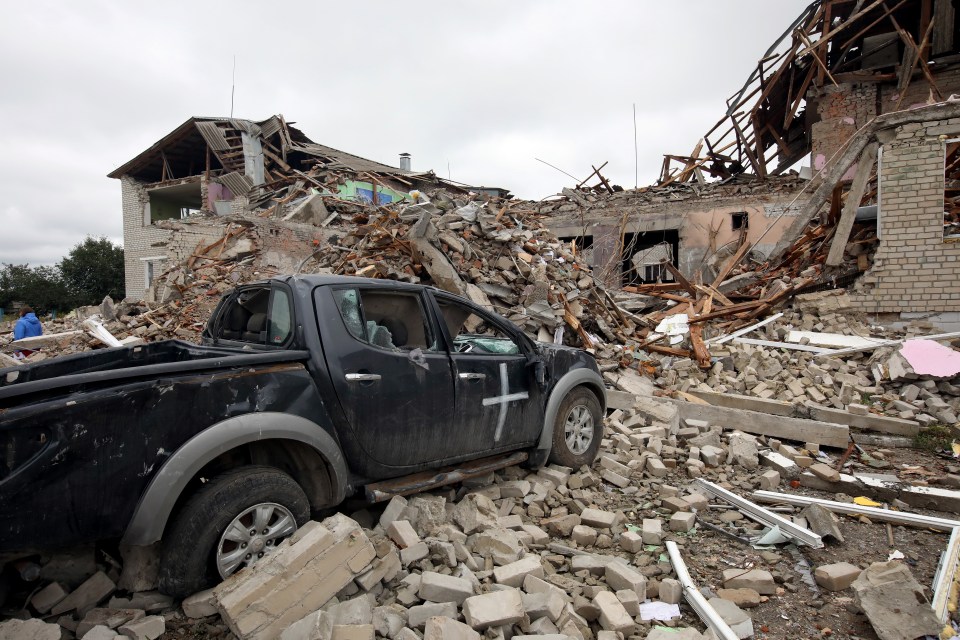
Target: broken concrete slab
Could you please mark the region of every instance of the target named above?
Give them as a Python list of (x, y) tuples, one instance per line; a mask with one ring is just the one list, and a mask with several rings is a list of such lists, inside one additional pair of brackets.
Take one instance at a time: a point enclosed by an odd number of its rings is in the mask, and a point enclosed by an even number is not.
[(208, 589), (189, 596), (182, 601), (181, 607), (185, 615), (189, 618), (201, 618), (218, 614), (218, 610), (216, 604), (216, 600), (213, 589)]
[(843, 536), (839, 528), (839, 524), (834, 514), (822, 506), (817, 504), (812, 504), (804, 509), (800, 515), (807, 521), (807, 528), (824, 538), (831, 537), (838, 542), (844, 542)]
[(754, 634), (753, 622), (751, 617), (748, 613), (744, 611), (733, 602), (719, 597), (708, 599), (708, 603), (741, 640), (752, 637)]
[(845, 448), (849, 440), (849, 426), (840, 425), (800, 418), (793, 418), (747, 410), (733, 409), (710, 405), (704, 405), (675, 400), (663, 400), (672, 403), (678, 408), (680, 418), (705, 420), (714, 425), (723, 425), (753, 434), (803, 442), (814, 442), (820, 445)]
[(765, 570), (759, 569), (746, 570), (745, 569), (723, 569), (723, 579), (724, 587), (728, 589), (738, 589), (742, 588), (751, 589), (762, 595), (774, 595), (776, 592), (776, 585), (773, 577), (771, 573)]
[(810, 407), (810, 418), (821, 421), (847, 425), (852, 427), (913, 438), (919, 433), (920, 424), (916, 421), (877, 415), (869, 413), (860, 415), (847, 411), (822, 407)]
[(921, 636), (939, 635), (941, 625), (924, 593), (923, 589), (906, 566), (898, 561), (871, 564), (852, 584), (857, 605), (863, 610), (881, 640), (913, 640)]
[(112, 594), (116, 588), (115, 584), (103, 571), (98, 571), (65, 598), (52, 607), (50, 611), (54, 616), (74, 610), (82, 615)]
[(36, 618), (21, 620), (15, 618), (0, 622), (0, 640), (61, 640), (61, 628), (58, 624), (48, 623)]
[(235, 574), (214, 589), (219, 609), (224, 620), (238, 637), (245, 640), (277, 637), (283, 629), (321, 607), (348, 584), (377, 557), (373, 546), (357, 523), (344, 515), (338, 514), (321, 522), (309, 521), (279, 547), (277, 551), (249, 569)]

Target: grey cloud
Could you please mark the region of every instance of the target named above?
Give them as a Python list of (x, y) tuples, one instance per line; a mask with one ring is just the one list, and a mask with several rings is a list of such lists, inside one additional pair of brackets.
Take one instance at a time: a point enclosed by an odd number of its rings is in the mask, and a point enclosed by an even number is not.
[(36, 2), (9, 8), (0, 27), (0, 122), (0, 189), (0, 262), (54, 263), (87, 234), (122, 238), (119, 183), (104, 176), (193, 115), (224, 115), (229, 112), (232, 66), (236, 54), (236, 116), (259, 119), (280, 111), (318, 142), (393, 164), (401, 151), (411, 152), (415, 169), (431, 169), (466, 183), (505, 186), (521, 196), (540, 198), (568, 186), (572, 180), (533, 160), (538, 156), (578, 176), (587, 176), (591, 164), (610, 161), (603, 174), (627, 188), (634, 184), (632, 103), (637, 105), (640, 185), (655, 181), (664, 153), (689, 153), (698, 138), (723, 114), (724, 100), (740, 86), (766, 48), (804, 7), (807, 0), (684, 1), (657, 3), (622, 0), (599, 3), (554, 0), (467, 2), (416, 1), (403, 3), (355, 2), (166, 2), (161, 6), (101, 1), (77, 3)]

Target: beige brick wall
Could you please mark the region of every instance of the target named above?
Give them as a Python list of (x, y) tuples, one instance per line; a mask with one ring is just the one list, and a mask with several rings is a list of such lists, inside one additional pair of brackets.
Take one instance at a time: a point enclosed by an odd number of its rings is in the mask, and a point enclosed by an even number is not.
[(862, 279), (854, 293), (854, 300), (863, 311), (874, 313), (897, 312), (960, 312), (960, 243), (943, 243), (944, 145), (947, 138), (960, 137), (960, 117), (950, 120), (904, 125), (895, 129), (895, 137), (882, 145), (880, 188), (881, 194), (879, 227), (881, 238), (873, 267)]
[(146, 264), (141, 258), (166, 255), (165, 246), (170, 237), (170, 231), (144, 224), (145, 207), (149, 199), (147, 193), (142, 184), (129, 177), (122, 177), (121, 181), (125, 264), (125, 286), (127, 298), (138, 299), (142, 298), (145, 291)]

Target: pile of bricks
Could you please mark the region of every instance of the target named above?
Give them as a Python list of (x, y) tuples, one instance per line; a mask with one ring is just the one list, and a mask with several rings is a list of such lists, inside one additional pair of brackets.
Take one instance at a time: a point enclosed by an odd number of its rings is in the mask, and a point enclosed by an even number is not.
[[(450, 638), (548, 638), (612, 640), (632, 636), (657, 640), (670, 628), (682, 638), (703, 638), (704, 625), (683, 601), (684, 589), (664, 551), (667, 540), (678, 544), (698, 582), (712, 587), (710, 604), (737, 633), (752, 632), (754, 612), (776, 608), (786, 586), (797, 588), (799, 567), (784, 553), (752, 550), (745, 544), (765, 530), (728, 504), (709, 498), (694, 481), (703, 478), (742, 495), (754, 489), (776, 490), (788, 482), (835, 491), (869, 464), (853, 455), (837, 473), (837, 455), (816, 444), (744, 433), (751, 425), (684, 418), (675, 402), (649, 398), (609, 415), (597, 462), (581, 469), (548, 466), (532, 472), (516, 467), (427, 494), (394, 498), (386, 504), (306, 524), (261, 562), (243, 570), (216, 587), (176, 603), (156, 592), (118, 593), (118, 567), (110, 564), (80, 581), (65, 576), (38, 589), (20, 616), (44, 618), (0, 622), (0, 637), (27, 637), (26, 624), (39, 639), (66, 630), (67, 638), (154, 638), (206, 631), (216, 635), (231, 633), (240, 638), (406, 640)], [(864, 565), (833, 562), (814, 567), (813, 577), (828, 596), (847, 600)], [(796, 516), (821, 535), (837, 534), (832, 517), (808, 510)], [(725, 554), (725, 564), (714, 563), (715, 553), (730, 544), (729, 535), (745, 542), (743, 553)], [(940, 508), (960, 511), (960, 495), (944, 496)], [(900, 509), (909, 510), (909, 503), (895, 500)]]

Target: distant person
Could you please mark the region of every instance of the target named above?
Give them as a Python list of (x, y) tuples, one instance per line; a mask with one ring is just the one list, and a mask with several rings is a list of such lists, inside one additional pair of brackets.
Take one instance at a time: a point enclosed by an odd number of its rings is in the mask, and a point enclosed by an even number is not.
[(43, 334), (42, 324), (36, 316), (32, 308), (28, 306), (23, 306), (20, 311), (20, 317), (15, 326), (14, 331), (14, 339), (18, 340), (23, 338), (39, 336)]

